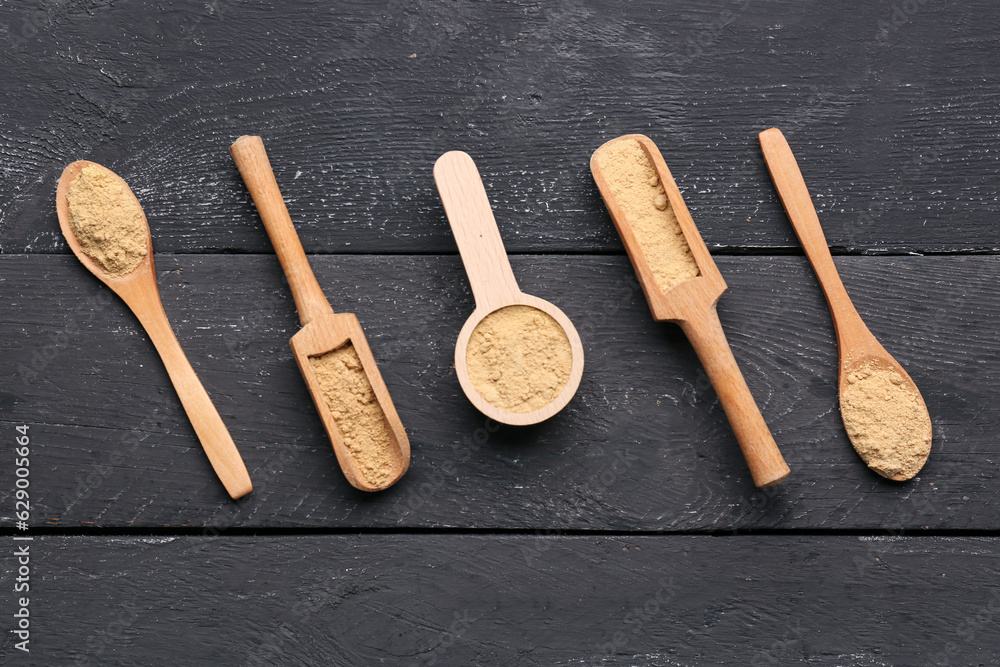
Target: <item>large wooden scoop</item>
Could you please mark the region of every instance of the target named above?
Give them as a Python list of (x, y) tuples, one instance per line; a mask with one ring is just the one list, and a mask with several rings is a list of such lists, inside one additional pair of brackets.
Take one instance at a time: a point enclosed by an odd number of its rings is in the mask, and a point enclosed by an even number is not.
[[(716, 311), (717, 301), (727, 287), (691, 218), (679, 191), (658, 149), (650, 139), (641, 135), (626, 135), (606, 143), (595, 152), (591, 160), (592, 173), (635, 270), (655, 320), (675, 322), (679, 324), (695, 350), (705, 369), (731, 425), (757, 487), (766, 487), (781, 483), (790, 472), (758, 409), (728, 344)], [(649, 160), (655, 173), (654, 181), (662, 185), (665, 198), (661, 204), (672, 209), (697, 268), (697, 274), (665, 290), (658, 287), (651, 259), (644, 253), (627, 213), (630, 204), (619, 200), (600, 164), (601, 153), (619, 142), (639, 142), (633, 160)]]
[(70, 248), (84, 266), (120, 297), (133, 312), (149, 336), (161, 358), (186, 413), (212, 466), (231, 498), (236, 499), (248, 494), (253, 488), (245, 465), (226, 427), (188, 360), (171, 328), (160, 299), (154, 266), (151, 237), (144, 213), (141, 220), (146, 236), (146, 255), (134, 269), (123, 275), (112, 275), (107, 272), (85, 252), (72, 227), (68, 197), (69, 186), (86, 166), (99, 169), (120, 183), (123, 192), (130, 198), (136, 199), (125, 181), (103, 166), (87, 161), (76, 161), (66, 167), (59, 181), (56, 198), (58, 218), (62, 232)]
[[(290, 343), (294, 356), (331, 441), (340, 466), (351, 485), (363, 491), (380, 491), (398, 481), (408, 468), (410, 457), (409, 441), (356, 316), (352, 314), (335, 314), (315, 278), (294, 228), (274, 176), (261, 138), (257, 136), (242, 136), (230, 148), (231, 154), (259, 212), (290, 286), (303, 328), (291, 338)], [(352, 345), (382, 415), (339, 424), (312, 362), (328, 353), (344, 349)], [(374, 432), (382, 433), (383, 428), (388, 428), (389, 452), (381, 452), (378, 473), (374, 473), (370, 455), (363, 451), (364, 443)], [(341, 419), (351, 420), (350, 411), (338, 410)], [(353, 449), (345, 434), (355, 443)]]

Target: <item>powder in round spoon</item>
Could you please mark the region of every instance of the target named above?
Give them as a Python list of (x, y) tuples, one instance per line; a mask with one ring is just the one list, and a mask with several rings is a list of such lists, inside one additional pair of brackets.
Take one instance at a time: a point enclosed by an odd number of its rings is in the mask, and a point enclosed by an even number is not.
[(650, 158), (637, 139), (620, 139), (604, 146), (595, 154), (597, 165), (635, 237), (641, 252), (653, 272), (654, 281), (662, 292), (679, 283), (699, 275), (699, 270)]
[(376, 397), (354, 346), (348, 344), (340, 348), (321, 355), (309, 357), (309, 361), (343, 441), (357, 463), (362, 475), (371, 485), (380, 487), (389, 482), (399, 467), (399, 456), (383, 411)]
[(910, 479), (921, 469), (930, 451), (932, 436), (932, 427), (930, 418), (920, 396), (906, 379), (894, 369), (867, 364), (849, 373), (841, 399), (841, 412), (845, 428), (855, 449), (868, 466), (884, 477)]
[(130, 273), (137, 268), (147, 254), (147, 229), (140, 206), (123, 181), (112, 173), (98, 166), (88, 165), (83, 168), (67, 189), (67, 197), (70, 225), (83, 251), (109, 276), (118, 277)]
[(539, 409), (551, 403), (562, 391), (568, 381), (572, 365), (572, 351), (566, 333), (556, 320), (546, 313), (530, 306), (516, 305), (502, 308), (487, 315), (474, 329), (467, 348), (466, 361), (468, 375), (479, 394), (489, 403), (507, 412), (526, 413)]

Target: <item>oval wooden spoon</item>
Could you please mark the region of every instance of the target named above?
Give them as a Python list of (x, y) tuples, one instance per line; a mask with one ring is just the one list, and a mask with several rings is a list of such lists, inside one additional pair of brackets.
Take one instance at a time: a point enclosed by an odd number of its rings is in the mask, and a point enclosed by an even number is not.
[[(314, 276), (289, 215), (273, 173), (262, 139), (258, 136), (241, 136), (230, 148), (231, 154), (257, 208), (289, 284), (303, 328), (290, 339), (290, 347), (330, 439), (339, 464), (350, 484), (363, 491), (377, 491), (387, 488), (399, 480), (406, 471), (410, 461), (409, 441), (375, 361), (357, 317), (352, 314), (335, 314)], [(371, 480), (365, 475), (362, 466), (348, 447), (333, 415), (310, 359), (344, 348), (353, 344), (363, 372), (382, 411), (393, 451), (388, 460), (379, 468), (384, 471), (379, 479)]]
[(913, 452), (919, 463), (909, 465), (906, 473), (883, 469), (883, 465), (871, 460), (871, 454), (848, 432), (852, 444), (866, 463), (882, 476), (897, 481), (904, 481), (913, 477), (925, 463), (930, 451), (931, 436), (931, 421), (921, 394), (906, 371), (883, 347), (865, 325), (850, 299), (834, 263), (809, 193), (792, 151), (780, 130), (772, 128), (759, 134), (759, 140), (766, 163), (777, 191), (798, 238), (816, 274), (829, 306), (835, 329), (839, 353), (839, 391), (842, 415), (849, 383), (854, 374), (867, 368), (896, 372), (902, 379), (902, 391), (914, 396), (919, 405), (917, 420), (926, 420), (924, 438), (919, 439), (921, 451)]
[(125, 275), (111, 276), (84, 252), (71, 226), (67, 193), (70, 185), (86, 166), (96, 167), (118, 180), (131, 198), (136, 199), (125, 181), (103, 166), (87, 161), (76, 161), (66, 167), (59, 181), (56, 198), (57, 212), (61, 230), (70, 248), (85, 267), (120, 297), (133, 312), (146, 331), (160, 356), (184, 408), (210, 462), (230, 496), (235, 499), (252, 492), (252, 485), (245, 465), (222, 420), (186, 357), (170, 326), (162, 306), (155, 275), (151, 238), (146, 217), (141, 215), (147, 244), (145, 257), (135, 269)]
[[(528, 425), (540, 422), (559, 412), (574, 396), (581, 380), (584, 361), (583, 349), (578, 333), (569, 318), (558, 308), (545, 300), (521, 292), (513, 275), (486, 192), (476, 165), (469, 155), (460, 151), (451, 151), (439, 157), (434, 166), (434, 178), (473, 291), (476, 307), (461, 329), (456, 345), (455, 358), (456, 372), (463, 391), (476, 408), (492, 419), (510, 425)], [(505, 307), (518, 305), (532, 307), (552, 317), (564, 331), (569, 342), (572, 357), (568, 380), (561, 391), (546, 405), (533, 411), (520, 413), (502, 409), (488, 402), (477, 390), (469, 375), (467, 364), (467, 351), (472, 334), (481, 321), (492, 313)]]
[[(591, 171), (635, 270), (655, 320), (675, 322), (680, 325), (699, 358), (726, 414), (757, 487), (774, 486), (787, 478), (789, 470), (756, 404), (729, 346), (717, 314), (717, 302), (727, 287), (695, 225), (668, 168), (655, 144), (644, 135), (625, 135), (612, 140), (597, 149), (591, 159)], [(599, 156), (603, 150), (620, 141), (636, 141), (651, 163), (698, 269), (698, 275), (687, 279), (664, 291), (657, 286), (653, 268), (644, 254), (625, 212), (601, 169)]]

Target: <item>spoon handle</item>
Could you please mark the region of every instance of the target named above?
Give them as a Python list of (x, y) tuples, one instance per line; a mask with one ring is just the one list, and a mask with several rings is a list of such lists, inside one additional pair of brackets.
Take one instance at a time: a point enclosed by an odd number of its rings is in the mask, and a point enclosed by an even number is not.
[(491, 309), (511, 303), (520, 293), (501, 239), (491, 207), (477, 167), (469, 155), (460, 151), (450, 151), (439, 157), (434, 166), (434, 176), (441, 199), (467, 273), (478, 308)]
[(314, 275), (293, 225), (275, 178), (261, 138), (257, 136), (242, 136), (231, 145), (230, 152), (257, 208), (290, 286), (302, 326), (321, 316), (334, 313)]
[[(152, 285), (138, 285), (119, 292), (148, 334), (161, 358), (183, 407), (210, 462), (231, 498), (236, 499), (252, 492), (252, 484), (244, 462), (219, 414), (192, 367), (172, 330), (158, 296), (155, 279), (150, 278)], [(158, 298), (149, 298), (150, 292)]]
[(806, 185), (793, 154), (785, 138), (779, 129), (772, 128), (758, 134), (763, 154), (774, 184), (795, 232), (817, 276), (831, 311), (839, 339), (848, 332), (863, 328), (867, 330), (849, 297), (834, 263), (821, 226)]
[(761, 414), (734, 357), (713, 304), (697, 314), (692, 313), (688, 319), (679, 323), (698, 355), (723, 408), (750, 470), (756, 487), (768, 487), (779, 483), (787, 477), (790, 471)]

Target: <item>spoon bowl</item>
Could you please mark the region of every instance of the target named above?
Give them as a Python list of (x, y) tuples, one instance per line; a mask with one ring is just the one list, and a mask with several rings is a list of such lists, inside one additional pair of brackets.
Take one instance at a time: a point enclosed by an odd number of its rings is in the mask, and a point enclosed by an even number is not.
[[(160, 356), (192, 425), (211, 464), (231, 497), (235, 499), (251, 492), (252, 485), (244, 463), (229, 433), (174, 335), (162, 306), (155, 275), (151, 237), (147, 220), (136, 197), (123, 179), (107, 168), (89, 161), (76, 161), (67, 166), (60, 177), (56, 195), (56, 207), (61, 230), (71, 250), (85, 267), (120, 297), (133, 312), (146, 331)], [(122, 276), (111, 275), (86, 253), (72, 228), (68, 192), (70, 186), (86, 167), (93, 167), (112, 177), (123, 186), (123, 190), (137, 205), (146, 239), (146, 254), (137, 266)]]
[[(578, 333), (570, 320), (560, 309), (549, 302), (537, 297), (519, 292), (514, 298), (507, 303), (491, 307), (477, 307), (462, 327), (456, 343), (455, 358), (456, 373), (463, 391), (478, 410), (492, 419), (510, 425), (530, 425), (546, 420), (560, 411), (574, 396), (582, 376), (583, 365), (582, 346)], [(543, 407), (529, 412), (514, 412), (497, 407), (482, 396), (471, 379), (467, 362), (469, 346), (473, 332), (485, 318), (494, 313), (510, 306), (525, 306), (541, 311), (555, 320), (566, 335), (573, 353), (569, 378), (559, 394)]]
[[(898, 482), (906, 481), (918, 473), (926, 463), (930, 453), (932, 437), (932, 426), (927, 408), (919, 389), (906, 371), (889, 353), (882, 349), (880, 353), (863, 356), (856, 354), (849, 358), (841, 357), (839, 363), (838, 393), (840, 398), (841, 412), (846, 431), (853, 447), (870, 468), (883, 477)], [(915, 439), (915, 448), (905, 457), (892, 456), (887, 460), (885, 456), (878, 456), (871, 453), (866, 441), (871, 435), (871, 427), (863, 428), (852, 427), (852, 415), (855, 410), (851, 403), (852, 380), (874, 372), (894, 376), (900, 382), (894, 392), (898, 399), (915, 401), (916, 405), (910, 408), (909, 428), (919, 435)], [(909, 460), (902, 469), (897, 459)], [(872, 335), (870, 342), (877, 342)]]
[(138, 200), (125, 181), (112, 171), (97, 163), (84, 160), (79, 160), (68, 165), (63, 171), (58, 183), (56, 197), (57, 215), (62, 233), (70, 249), (81, 263), (93, 274), (122, 298), (126, 299), (119, 290), (131, 293), (127, 286), (141, 284), (148, 290), (147, 282), (152, 279), (154, 291), (156, 288), (151, 235), (146, 217), (140, 206), (141, 221), (146, 241), (146, 253), (140, 264), (129, 273), (119, 276), (109, 274), (85, 252), (72, 227), (70, 216), (68, 193), (69, 187), (86, 167), (93, 167), (117, 179), (123, 186), (125, 192), (138, 205)]

